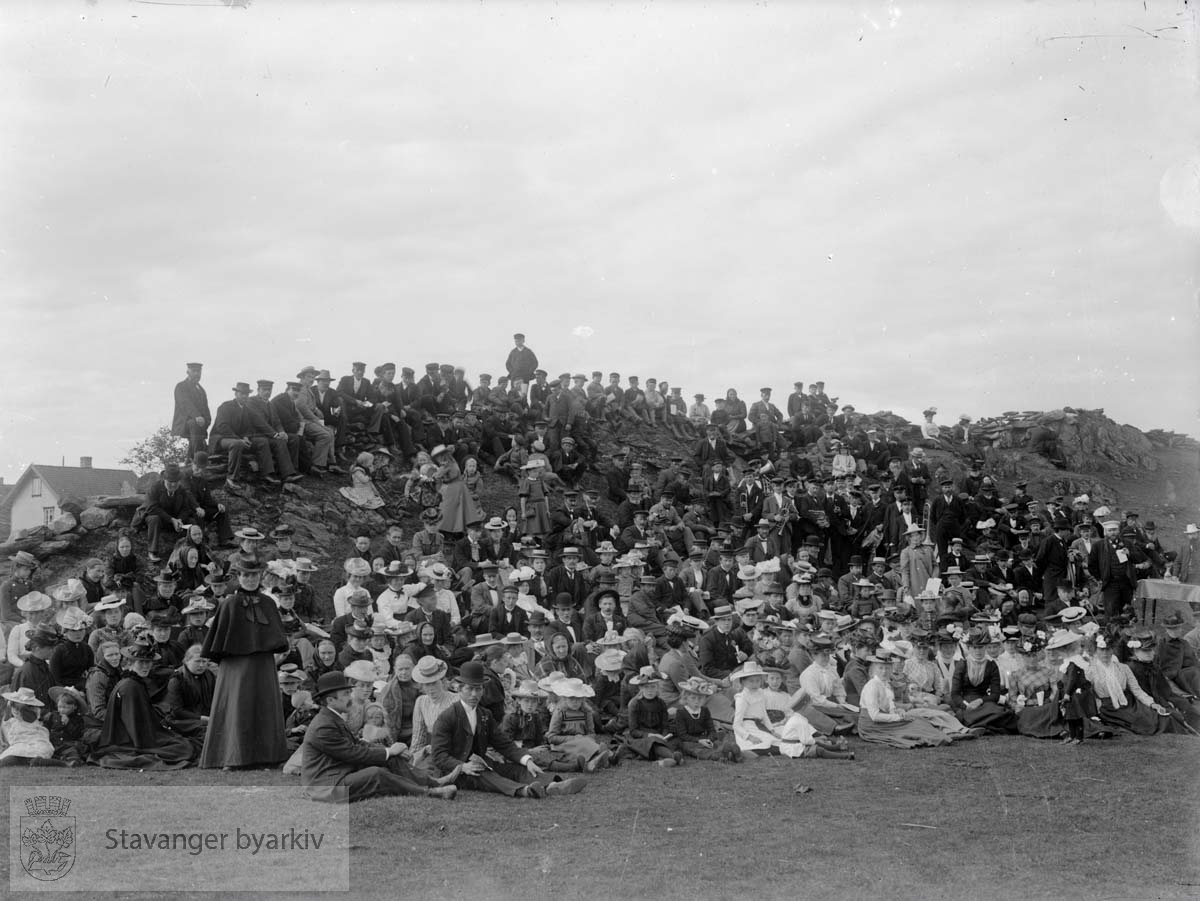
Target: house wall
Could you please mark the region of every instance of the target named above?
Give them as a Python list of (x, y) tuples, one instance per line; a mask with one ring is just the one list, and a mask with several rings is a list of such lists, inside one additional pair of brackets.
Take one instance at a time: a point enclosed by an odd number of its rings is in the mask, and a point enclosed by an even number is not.
[(41, 497), (32, 496), (35, 477), (31, 477), (22, 485), (15, 489), (11, 507), (12, 515), (9, 539), (21, 530), (42, 525), (45, 521), (44, 507), (54, 507), (53, 517), (59, 515), (58, 498), (48, 485), (43, 484)]

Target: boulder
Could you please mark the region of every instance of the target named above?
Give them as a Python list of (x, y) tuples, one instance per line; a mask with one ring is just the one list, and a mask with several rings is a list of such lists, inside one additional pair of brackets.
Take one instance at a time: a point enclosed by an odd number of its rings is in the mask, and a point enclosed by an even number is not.
[(292, 495), (301, 500), (309, 500), (312, 496), (312, 492), (294, 483), (289, 482), (284, 484), (283, 489), (284, 492)]
[(0, 559), (7, 559), (13, 556), (20, 551), (32, 551), (40, 544), (43, 539), (39, 538), (18, 538), (0, 545)]
[(49, 523), (50, 531), (56, 536), (72, 531), (79, 526), (79, 522), (75, 515), (65, 511)]
[(125, 496), (112, 496), (102, 497), (97, 500), (96, 506), (105, 509), (137, 508), (145, 502), (146, 498), (144, 494), (136, 494)]
[(40, 560), (42, 560), (64, 551), (71, 547), (73, 542), (66, 540), (53, 540), (43, 542), (37, 546), (33, 551), (34, 555)]
[(88, 503), (85, 499), (75, 496), (69, 496), (59, 501), (58, 506), (60, 510), (78, 517), (84, 508), (88, 508)]
[(26, 529), (23, 529), (17, 532), (14, 537), (14, 541), (31, 540), (35, 540), (39, 542), (47, 539), (53, 534), (46, 525), (42, 525)]
[(89, 531), (103, 528), (111, 524), (116, 517), (115, 511), (98, 507), (90, 507), (82, 511), (79, 517), (80, 525)]

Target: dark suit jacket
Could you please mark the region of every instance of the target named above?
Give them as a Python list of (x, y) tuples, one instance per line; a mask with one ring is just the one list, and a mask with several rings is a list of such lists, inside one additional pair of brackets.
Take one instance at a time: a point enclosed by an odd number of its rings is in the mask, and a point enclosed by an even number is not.
[[(545, 639), (548, 649), (553, 633), (560, 632), (573, 642), (585, 640), (582, 617), (577, 613), (573, 613), (569, 623), (565, 623), (558, 619), (556, 614), (555, 618), (546, 624)], [(574, 630), (574, 639), (568, 630), (568, 626)]]
[(232, 439), (236, 440), (253, 436), (257, 433), (256, 416), (249, 404), (241, 405), (235, 400), (229, 400), (219, 405), (210, 435), (210, 452), (217, 450), (216, 444), (219, 439)]
[(461, 701), (456, 701), (439, 715), (433, 727), (431, 743), (434, 763), (444, 775), (460, 764), (465, 765), (473, 754), (484, 757), (489, 749), (493, 749), (506, 759), (517, 765), (525, 754), (499, 726), (489, 712), (481, 706), (476, 708), (476, 727), (473, 733)]
[(202, 416), (206, 421), (206, 426), (213, 424), (205, 389), (198, 383), (193, 383), (185, 379), (176, 385), (174, 391), (174, 407), (172, 423), (172, 435), (187, 437), (186, 425), (188, 421)]
[(195, 511), (199, 504), (190, 491), (182, 484), (176, 490), (173, 495), (168, 495), (164, 483), (158, 481), (148, 491), (145, 506), (146, 516), (155, 515), (168, 518), (177, 518), (187, 523), (193, 522), (196, 518)]
[(315, 406), (322, 414), (325, 426), (337, 427), (340, 423), (340, 419), (342, 399), (336, 390), (331, 388), (327, 390), (322, 398), (317, 387), (313, 386), (309, 388)]
[(283, 430), (290, 435), (295, 435), (300, 431), (301, 425), (300, 417), (296, 409), (295, 403), (291, 396), (285, 392), (271, 399), (270, 404)]
[(709, 442), (708, 438), (704, 437), (698, 441), (693, 452), (693, 457), (699, 465), (704, 466), (709, 464), (714, 460), (719, 460), (723, 463), (728, 464), (732, 458), (725, 441), (719, 438), (715, 441), (715, 447)]
[(368, 379), (364, 377), (361, 381), (358, 390), (354, 391), (353, 376), (347, 375), (340, 379), (336, 390), (338, 394), (345, 398), (355, 401), (367, 401), (373, 403), (379, 401), (380, 397), (379, 393)]
[(306, 786), (338, 786), (355, 771), (372, 766), (386, 766), (387, 753), (384, 747), (365, 743), (357, 739), (341, 717), (323, 706), (309, 724), (302, 743), (302, 784)]
[(489, 620), (489, 630), (494, 637), (501, 638), (511, 632), (515, 632), (528, 636), (528, 614), (522, 607), (514, 607), (511, 611), (507, 611), (502, 604), (492, 609)]
[[(583, 636), (585, 641), (597, 641), (607, 633), (607, 625), (601, 614), (597, 612), (586, 617), (583, 622)], [(623, 633), (626, 627), (626, 619), (618, 609), (613, 612), (613, 624), (617, 632)]]

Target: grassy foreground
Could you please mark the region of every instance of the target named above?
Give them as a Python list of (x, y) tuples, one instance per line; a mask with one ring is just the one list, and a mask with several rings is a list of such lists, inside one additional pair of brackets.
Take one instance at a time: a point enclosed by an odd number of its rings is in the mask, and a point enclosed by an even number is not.
[[(358, 897), (421, 898), (714, 898), (718, 897), (919, 898), (1194, 898), (1200, 896), (1200, 741), (1186, 737), (1122, 738), (1073, 748), (1021, 738), (993, 738), (939, 749), (898, 751), (855, 743), (857, 761), (762, 759), (738, 765), (693, 762), (673, 771), (633, 762), (599, 776), (578, 796), (537, 802), (464, 792), (455, 803), (380, 798), (351, 808), (351, 890)], [(223, 774), (193, 770), (165, 775), (88, 770), (77, 771), (4, 770), (5, 783), (204, 785), (210, 783), (283, 784), (276, 773)], [(0, 884), (8, 894), (7, 858)]]

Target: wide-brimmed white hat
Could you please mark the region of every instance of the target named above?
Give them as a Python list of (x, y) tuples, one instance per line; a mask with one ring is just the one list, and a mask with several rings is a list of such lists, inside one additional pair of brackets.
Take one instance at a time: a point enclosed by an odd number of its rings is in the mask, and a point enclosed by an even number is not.
[(411, 675), (412, 681), (419, 684), (430, 684), (446, 677), (448, 670), (448, 664), (444, 661), (431, 656), (426, 656), (419, 659), (413, 669)]
[(748, 660), (742, 666), (730, 673), (729, 678), (731, 681), (738, 680), (751, 676), (766, 676), (766, 671), (756, 660)]

